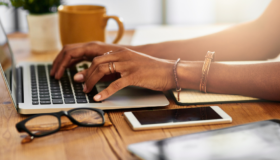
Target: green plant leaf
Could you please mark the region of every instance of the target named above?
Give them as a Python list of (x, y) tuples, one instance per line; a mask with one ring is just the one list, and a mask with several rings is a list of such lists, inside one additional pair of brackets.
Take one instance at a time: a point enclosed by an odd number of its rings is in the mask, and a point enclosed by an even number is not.
[(0, 5), (4, 5), (8, 7), (8, 3), (0, 2)]
[(10, 1), (12, 5), (13, 6), (17, 8), (22, 7), (24, 9), (29, 11), (29, 13), (34, 14), (43, 14), (57, 12), (57, 7), (61, 4), (61, 0), (10, 0)]

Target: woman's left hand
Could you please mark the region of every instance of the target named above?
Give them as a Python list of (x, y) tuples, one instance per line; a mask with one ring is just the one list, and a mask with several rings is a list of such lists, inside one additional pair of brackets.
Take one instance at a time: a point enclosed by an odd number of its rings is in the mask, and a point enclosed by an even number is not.
[(109, 97), (116, 92), (121, 89), (128, 86), (137, 86), (147, 88), (152, 90), (163, 91), (171, 89), (176, 88), (176, 84), (174, 78), (173, 72), (173, 68), (174, 62), (169, 60), (160, 59), (141, 53), (125, 48), (120, 49), (94, 58), (91, 65), (89, 69), (83, 71), (78, 73), (74, 77), (75, 81), (84, 82), (84, 92), (87, 93), (91, 91), (94, 86), (103, 76), (111, 74), (116, 72), (120, 73), (121, 77), (113, 82), (105, 89), (93, 97), (96, 101), (100, 101), (105, 99)]

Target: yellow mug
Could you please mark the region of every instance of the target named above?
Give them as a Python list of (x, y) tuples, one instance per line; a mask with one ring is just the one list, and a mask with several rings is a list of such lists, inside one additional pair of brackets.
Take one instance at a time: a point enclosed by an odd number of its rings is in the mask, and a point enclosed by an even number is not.
[(58, 7), (59, 17), (60, 33), (61, 41), (63, 46), (67, 44), (79, 43), (93, 41), (100, 41), (105, 42), (105, 29), (107, 22), (110, 18), (114, 19), (117, 23), (119, 28), (117, 36), (113, 42), (113, 43), (117, 43), (123, 35), (124, 31), (124, 26), (122, 21), (120, 17), (114, 16), (110, 16), (106, 15), (106, 8), (102, 6), (88, 5), (78, 5), (70, 6), (62, 5)]

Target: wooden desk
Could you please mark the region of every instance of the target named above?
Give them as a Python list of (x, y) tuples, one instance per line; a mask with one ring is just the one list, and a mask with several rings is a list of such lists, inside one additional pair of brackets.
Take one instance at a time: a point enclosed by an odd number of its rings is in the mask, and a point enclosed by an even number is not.
[[(117, 159), (137, 159), (126, 150), (128, 145), (133, 143), (151, 140), (157, 140), (180, 135), (238, 125), (262, 120), (273, 119), (280, 119), (280, 103), (270, 103), (266, 102), (256, 103), (241, 103), (217, 104), (234, 119), (232, 124), (214, 125), (208, 125), (193, 127), (187, 127), (168, 129), (162, 129), (139, 131), (133, 131), (126, 122), (123, 115), (124, 110), (107, 111), (107, 115), (114, 126), (107, 127), (91, 128), (80, 127), (70, 131), (62, 131), (46, 137), (36, 139), (31, 143), (22, 145), (20, 134), (16, 131), (15, 124), (27, 117), (19, 115), (10, 103), (11, 101), (5, 88), (2, 78), (0, 76), (0, 88), (1, 92), (0, 103), (0, 160), (23, 160), (38, 159), (42, 160), (65, 159), (81, 159), (85, 160), (90, 159), (108, 159), (112, 160)], [(42, 54), (38, 54), (30, 53), (27, 36), (23, 34), (14, 34), (9, 36), (12, 47), (16, 55), (16, 59), (22, 61), (51, 61), (57, 55), (58, 51)], [(175, 105), (172, 99), (167, 95), (170, 101), (170, 105), (160, 108), (184, 108), (201, 106), (203, 105), (179, 106)], [(133, 35), (133, 31), (127, 31), (125, 40), (130, 41), (130, 37)], [(133, 109), (136, 110), (146, 110), (144, 109)]]

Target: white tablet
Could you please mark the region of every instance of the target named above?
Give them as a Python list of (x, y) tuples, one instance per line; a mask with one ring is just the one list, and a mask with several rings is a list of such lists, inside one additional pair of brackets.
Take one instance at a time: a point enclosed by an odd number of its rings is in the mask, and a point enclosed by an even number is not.
[(135, 130), (153, 129), (162, 128), (168, 128), (188, 126), (205, 125), (212, 124), (231, 123), (233, 119), (218, 106), (206, 106), (208, 107), (186, 108), (181, 109), (159, 110), (128, 112), (124, 113), (126, 119), (134, 131)]

